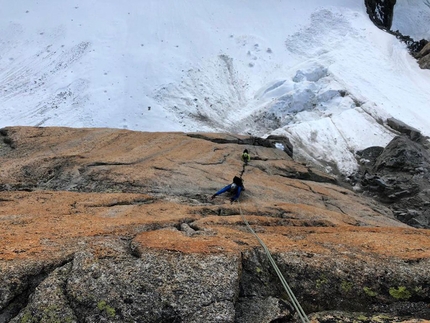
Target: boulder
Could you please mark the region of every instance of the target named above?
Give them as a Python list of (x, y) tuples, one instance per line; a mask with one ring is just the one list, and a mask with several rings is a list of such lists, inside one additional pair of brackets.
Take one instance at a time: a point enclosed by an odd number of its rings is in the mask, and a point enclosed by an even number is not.
[(427, 42), (427, 43), (423, 48), (421, 51), (420, 50), (416, 56), (416, 57), (418, 60), (419, 66), (423, 69), (430, 69), (430, 42)]

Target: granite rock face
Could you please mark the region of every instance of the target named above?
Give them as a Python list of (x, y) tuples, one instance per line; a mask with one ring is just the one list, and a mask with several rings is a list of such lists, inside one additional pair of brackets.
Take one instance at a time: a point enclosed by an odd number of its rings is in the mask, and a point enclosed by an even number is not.
[(393, 139), (386, 147), (371, 147), (359, 152), (359, 160), (362, 164), (359, 176), (362, 188), (368, 194), (390, 207), (397, 219), (409, 225), (420, 228), (430, 228), (430, 152), (428, 139), (422, 136), (419, 131), (392, 118), (388, 123), (392, 128), (401, 134)]
[[(297, 314), (258, 241), (244, 225), (244, 216), (267, 246), (281, 271), (312, 322), (426, 322), (430, 317), (430, 231), (411, 227), (399, 221), (388, 207), (339, 186), (334, 178), (295, 162), (287, 153), (261, 139), (223, 134), (144, 133), (124, 130), (16, 127), (1, 129), (0, 160), (0, 322), (298, 322)], [(238, 203), (230, 204), (228, 193), (213, 199), (208, 198), (244, 169), (239, 156), (245, 148), (250, 151), (252, 158), (243, 175), (246, 189)]]

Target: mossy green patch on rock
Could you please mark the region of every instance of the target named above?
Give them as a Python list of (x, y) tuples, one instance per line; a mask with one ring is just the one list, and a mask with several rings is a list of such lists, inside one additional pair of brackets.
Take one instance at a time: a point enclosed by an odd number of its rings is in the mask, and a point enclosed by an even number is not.
[(101, 311), (105, 311), (109, 317), (115, 317), (116, 313), (115, 309), (107, 304), (105, 301), (100, 301), (99, 303), (98, 301), (97, 308)]
[(316, 280), (316, 287), (319, 288), (323, 287), (324, 285), (328, 283), (328, 280), (326, 276), (325, 275), (321, 275), (319, 279)]
[(341, 286), (341, 290), (345, 292), (348, 292), (352, 290), (353, 284), (352, 282), (344, 281), (342, 281)]
[(389, 294), (396, 299), (405, 300), (409, 299), (411, 297), (411, 293), (407, 290), (405, 286), (399, 286), (398, 288), (392, 287), (389, 290)]
[(20, 321), (20, 323), (28, 323), (32, 322), (32, 316), (30, 312), (28, 311), (26, 311), (22, 317)]
[(372, 322), (380, 322), (382, 323), (392, 319), (390, 316), (382, 314), (377, 315), (373, 316), (372, 317)]
[(367, 295), (371, 297), (373, 297), (377, 296), (377, 292), (373, 291), (371, 288), (367, 287), (363, 287), (363, 290), (366, 294)]

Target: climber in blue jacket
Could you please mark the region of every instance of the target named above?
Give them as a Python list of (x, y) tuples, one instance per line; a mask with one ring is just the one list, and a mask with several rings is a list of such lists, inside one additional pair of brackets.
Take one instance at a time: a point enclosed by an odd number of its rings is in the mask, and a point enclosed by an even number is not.
[(230, 199), (231, 203), (238, 200), (242, 191), (245, 189), (244, 187), (242, 178), (235, 176), (232, 183), (226, 186), (211, 196), (211, 199), (213, 199), (217, 196), (223, 193), (228, 191), (234, 194), (236, 194)]

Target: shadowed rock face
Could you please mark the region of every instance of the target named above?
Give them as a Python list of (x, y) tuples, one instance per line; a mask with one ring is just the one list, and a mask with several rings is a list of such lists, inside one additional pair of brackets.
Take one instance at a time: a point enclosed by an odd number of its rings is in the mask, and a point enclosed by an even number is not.
[[(430, 234), (428, 230), (414, 229), (396, 220), (389, 209), (339, 186), (332, 177), (297, 163), (285, 152), (254, 138), (220, 134), (148, 133), (121, 130), (17, 127), (1, 129), (0, 168), (0, 322), (297, 322), (295, 311), (259, 244), (243, 223), (242, 213), (271, 251), (279, 267), (302, 305), (314, 322), (353, 321), (376, 322), (421, 322), (429, 318)], [(246, 189), (238, 203), (230, 204), (228, 193), (211, 200), (207, 198), (243, 171), (240, 156), (245, 147), (250, 151), (252, 159), (243, 176)]]
[(425, 43), (423, 41), (424, 45), (421, 50), (414, 54), (414, 57), (418, 59), (419, 66), (423, 69), (430, 69), (430, 42)]
[(385, 148), (379, 147), (370, 147), (358, 153), (360, 155), (359, 160), (362, 164), (358, 176), (364, 192), (384, 203), (393, 210), (395, 216), (401, 221), (409, 225), (420, 228), (430, 229), (430, 158), (429, 141), (418, 130), (403, 123), (398, 120), (392, 118), (386, 123), (394, 130), (402, 134), (394, 138)]
[(365, 0), (366, 9), (369, 16), (373, 23), (377, 26), (384, 29), (390, 30), (392, 24), (394, 7), (396, 3), (396, 0)]

